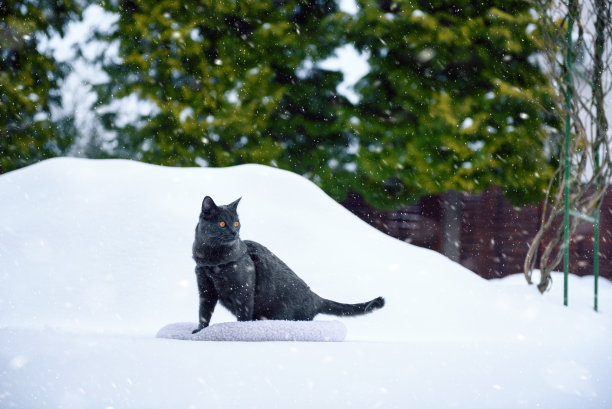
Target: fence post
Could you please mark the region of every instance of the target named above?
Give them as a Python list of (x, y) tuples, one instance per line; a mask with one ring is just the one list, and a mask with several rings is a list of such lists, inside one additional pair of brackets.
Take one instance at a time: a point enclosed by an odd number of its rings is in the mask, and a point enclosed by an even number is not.
[(573, 0), (569, 0), (568, 11), (568, 23), (567, 42), (566, 59), (567, 63), (565, 80), (566, 84), (566, 106), (567, 110), (566, 114), (565, 135), (565, 157), (564, 162), (565, 166), (564, 205), (564, 236), (563, 247), (564, 255), (563, 259), (564, 271), (564, 305), (568, 306), (568, 285), (569, 263), (569, 233), (570, 199), (569, 195), (570, 189), (570, 140), (571, 124), (570, 120), (571, 102), (571, 70), (572, 60), (571, 56), (573, 21)]

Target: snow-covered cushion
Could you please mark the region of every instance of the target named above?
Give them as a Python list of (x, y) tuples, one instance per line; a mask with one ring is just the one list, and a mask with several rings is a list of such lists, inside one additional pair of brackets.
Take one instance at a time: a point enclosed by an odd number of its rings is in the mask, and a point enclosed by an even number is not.
[(193, 323), (174, 323), (165, 326), (158, 331), (156, 337), (182, 340), (203, 341), (239, 341), (250, 342), (273, 341), (338, 342), (345, 340), (347, 329), (341, 321), (291, 321), (267, 320), (265, 321), (227, 322), (214, 324), (194, 334), (191, 333), (198, 325)]

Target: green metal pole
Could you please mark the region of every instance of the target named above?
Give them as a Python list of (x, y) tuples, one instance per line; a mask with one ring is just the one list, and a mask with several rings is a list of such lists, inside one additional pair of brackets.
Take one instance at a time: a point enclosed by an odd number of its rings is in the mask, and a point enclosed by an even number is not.
[(594, 275), (594, 310), (598, 312), (598, 289), (599, 267), (599, 241), (600, 231), (599, 214), (599, 210), (595, 215), (596, 221), (594, 227), (594, 263), (593, 267)]
[(568, 306), (568, 285), (569, 263), (569, 230), (570, 202), (569, 198), (570, 184), (570, 139), (571, 125), (570, 121), (571, 99), (571, 68), (572, 60), (571, 56), (573, 21), (573, 0), (569, 0), (568, 9), (568, 22), (567, 43), (568, 43), (566, 55), (567, 59), (566, 76), (566, 103), (567, 111), (566, 116), (565, 139), (565, 174), (564, 197), (564, 236), (563, 247), (564, 255), (563, 259), (564, 271), (564, 305)]
[[(600, 166), (600, 157), (599, 152), (601, 145), (601, 141), (604, 140), (607, 132), (607, 122), (605, 117), (602, 84), (602, 74), (604, 70), (603, 63), (603, 58), (605, 38), (604, 32), (605, 26), (605, 15), (609, 14), (610, 4), (605, 2), (607, 0), (595, 0), (595, 11), (597, 16), (595, 26), (596, 35), (595, 44), (593, 86), (593, 96), (597, 110), (596, 117), (597, 128), (596, 133), (595, 156), (595, 171), (599, 174)], [(594, 260), (593, 264), (594, 280), (594, 310), (598, 312), (598, 289), (599, 267), (600, 211), (599, 213), (599, 202), (595, 216), (594, 235)], [(598, 176), (596, 181), (597, 191), (602, 187), (601, 176)]]

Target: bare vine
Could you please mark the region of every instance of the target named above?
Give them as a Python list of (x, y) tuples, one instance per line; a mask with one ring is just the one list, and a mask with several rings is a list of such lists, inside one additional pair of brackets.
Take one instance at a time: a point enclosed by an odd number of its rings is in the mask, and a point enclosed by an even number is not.
[[(605, 111), (605, 98), (612, 92), (612, 30), (609, 0), (591, 0), (586, 2), (561, 0), (533, 0), (534, 6), (541, 17), (543, 58), (555, 87), (554, 114), (559, 118), (560, 123), (565, 123), (566, 114), (570, 116), (572, 133), (569, 147), (570, 163), (570, 208), (582, 213), (592, 215), (599, 211), (603, 197), (612, 177), (612, 164), (610, 151), (612, 139), (608, 133), (608, 123)], [(528, 283), (532, 285), (532, 271), (538, 267), (542, 273), (538, 288), (543, 293), (552, 283), (550, 272), (558, 267), (563, 257), (563, 227), (565, 171), (565, 145), (561, 136), (551, 131), (551, 143), (559, 157), (559, 165), (549, 185), (539, 230), (531, 243), (524, 265), (524, 273)], [(569, 15), (573, 20), (571, 55), (575, 58), (575, 65), (568, 66), (566, 56), (570, 48), (567, 36)], [(571, 216), (569, 229), (572, 236), (580, 221)], [(569, 107), (566, 100), (568, 83), (565, 76), (569, 74), (571, 80), (569, 84), (571, 97)]]

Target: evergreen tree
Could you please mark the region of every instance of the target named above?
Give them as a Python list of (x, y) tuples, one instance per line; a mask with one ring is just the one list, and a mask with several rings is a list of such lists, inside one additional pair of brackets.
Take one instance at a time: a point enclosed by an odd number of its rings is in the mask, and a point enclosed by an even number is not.
[[(61, 33), (64, 26), (79, 10), (72, 0), (54, 1), (41, 0), (31, 1), (10, 1), (0, 0), (0, 174), (49, 157), (58, 155), (67, 150), (75, 132), (62, 132), (51, 122), (50, 113), (52, 104), (59, 104), (58, 80), (65, 74), (59, 65), (55, 63), (51, 57), (41, 54), (37, 48), (37, 36), (57, 32)], [(64, 118), (63, 130), (69, 129), (65, 126), (69, 119)]]
[[(541, 197), (551, 174), (549, 152), (545, 152), (546, 125), (556, 125), (545, 113), (550, 106), (550, 87), (535, 61), (537, 25), (526, 1), (448, 2), (361, 0), (359, 13), (354, 19), (338, 11), (334, 0), (240, 1), (233, 2), (116, 0), (107, 2), (107, 9), (120, 13), (118, 29), (111, 39), (119, 41), (122, 61), (106, 67), (112, 81), (97, 88), (103, 104), (133, 93), (156, 104), (157, 110), (133, 124), (117, 128), (116, 112), (107, 112), (102, 119), (108, 127), (118, 129), (118, 155), (161, 164), (224, 166), (251, 162), (278, 166), (309, 177), (336, 199), (343, 199), (349, 191), (356, 191), (377, 207), (396, 207), (425, 194), (457, 190), (475, 192), (499, 184), (516, 203)], [(347, 42), (370, 54), (371, 72), (357, 85), (362, 98), (356, 107), (335, 92), (342, 75), (321, 69), (317, 64)]]
[[(316, 63), (331, 54), (340, 43), (335, 26), (345, 15), (337, 12), (335, 0), (251, 1), (221, 2), (212, 0), (175, 2), (170, 0), (155, 2), (132, 0), (106, 4), (107, 9), (120, 13), (118, 29), (113, 38), (120, 41), (121, 63), (106, 67), (112, 81), (98, 88), (104, 104), (115, 98), (135, 93), (142, 99), (153, 101), (158, 109), (137, 124), (130, 124), (118, 131), (119, 146), (124, 155), (151, 162), (169, 165), (191, 165), (205, 163), (211, 166), (224, 166), (250, 162), (281, 166), (308, 176), (324, 185), (330, 186), (329, 169), (330, 150), (342, 151), (347, 146), (349, 136), (342, 125), (344, 108), (349, 104), (335, 93), (336, 86), (342, 79), (340, 74), (317, 69)], [(108, 127), (116, 126), (116, 113), (109, 112), (102, 118)]]
[(349, 28), (349, 37), (358, 50), (370, 53), (371, 72), (357, 85), (362, 98), (357, 108), (359, 123), (356, 127), (360, 147), (357, 164), (363, 185), (361, 192), (370, 203), (386, 206), (415, 198), (426, 193), (442, 193), (452, 189), (467, 192), (477, 192), (494, 185), (502, 186), (507, 197), (516, 202), (529, 202), (543, 196), (551, 174), (550, 153), (544, 149), (547, 125), (555, 125), (553, 117), (545, 114), (550, 107), (552, 91), (534, 56), (538, 52), (537, 23), (531, 14), (529, 1), (490, 1), (361, 0), (359, 14)]

